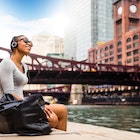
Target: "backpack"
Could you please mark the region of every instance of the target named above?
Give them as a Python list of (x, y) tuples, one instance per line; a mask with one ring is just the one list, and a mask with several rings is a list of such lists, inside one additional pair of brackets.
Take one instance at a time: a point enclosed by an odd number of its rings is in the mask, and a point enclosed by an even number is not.
[(47, 135), (51, 133), (51, 130), (49, 122), (46, 117), (46, 115), (44, 112), (44, 108), (45, 102), (40, 94), (34, 94), (27, 97), (23, 100), (18, 100), (14, 98), (11, 94), (4, 94), (2, 98), (0, 100), (0, 132), (3, 133), (16, 133), (19, 135), (33, 136), (38, 135)]

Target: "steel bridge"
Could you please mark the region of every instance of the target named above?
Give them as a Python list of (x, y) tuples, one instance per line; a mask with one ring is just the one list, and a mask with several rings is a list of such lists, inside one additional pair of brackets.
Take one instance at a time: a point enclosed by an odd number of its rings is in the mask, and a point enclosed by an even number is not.
[[(29, 69), (29, 74), (28, 72), (29, 79), (29, 83), (32, 84), (81, 84), (100, 85), (104, 84), (117, 85), (121, 85), (136, 86), (140, 85), (140, 66), (126, 66), (122, 65), (104, 64), (98, 64), (85, 62), (81, 62), (72, 60), (61, 59), (38, 55), (36, 54), (31, 54), (25, 59)], [(0, 54), (1, 54), (3, 53), (1, 52), (6, 52), (10, 55), (11, 55), (12, 51), (6, 48), (0, 47)], [(0, 61), (2, 60), (1, 55), (0, 55)]]

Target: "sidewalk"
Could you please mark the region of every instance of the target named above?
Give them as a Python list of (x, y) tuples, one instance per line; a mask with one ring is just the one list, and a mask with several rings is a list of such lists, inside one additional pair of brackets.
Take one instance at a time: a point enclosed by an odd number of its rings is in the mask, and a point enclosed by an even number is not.
[(18, 136), (15, 134), (10, 135), (0, 134), (0, 140), (140, 140), (140, 133), (137, 133), (125, 131), (108, 128), (99, 126), (90, 125), (86, 124), (82, 124), (78, 123), (68, 122), (68, 129), (66, 132), (54, 129), (50, 135), (40, 136)]

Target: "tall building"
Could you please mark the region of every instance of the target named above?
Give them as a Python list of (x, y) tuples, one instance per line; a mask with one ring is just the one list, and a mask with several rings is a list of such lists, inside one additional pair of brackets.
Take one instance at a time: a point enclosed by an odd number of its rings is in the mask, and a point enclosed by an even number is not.
[(136, 66), (140, 66), (140, 19), (140, 0), (116, 0), (118, 1), (114, 2), (114, 38), (111, 40), (95, 47), (89, 49), (89, 53), (88, 61), (92, 63), (97, 63), (114, 64)]
[(42, 34), (38, 34), (32, 37), (33, 47), (31, 53), (33, 53), (46, 56), (47, 55), (56, 57), (54, 56), (63, 56), (64, 50), (64, 39), (60, 37), (54, 35), (46, 34), (40, 33)]
[(68, 17), (69, 21), (66, 28), (64, 42), (64, 54), (66, 58), (81, 61), (86, 60), (88, 57), (88, 50), (91, 46), (95, 47), (97, 43), (105, 42), (111, 39), (113, 35), (113, 5), (112, 5), (114, 0), (66, 0), (66, 16)]

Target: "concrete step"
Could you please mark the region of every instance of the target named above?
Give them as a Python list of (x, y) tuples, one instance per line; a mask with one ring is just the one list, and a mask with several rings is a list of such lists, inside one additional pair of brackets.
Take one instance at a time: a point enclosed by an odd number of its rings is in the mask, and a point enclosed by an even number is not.
[(140, 140), (140, 133), (136, 133), (127, 131), (119, 130), (105, 127), (97, 126), (86, 124), (82, 124), (78, 123), (68, 122), (68, 128), (66, 132), (54, 129), (52, 129), (52, 133), (50, 135), (40, 136), (18, 136), (15, 134), (0, 134), (0, 140)]

